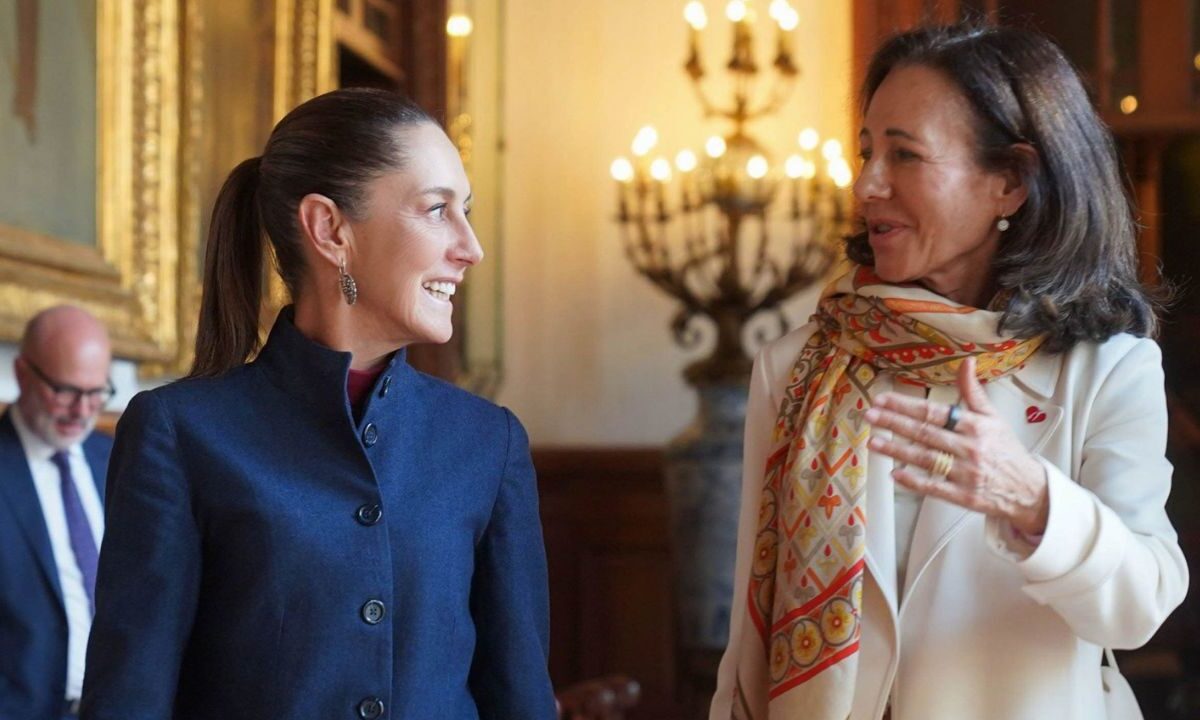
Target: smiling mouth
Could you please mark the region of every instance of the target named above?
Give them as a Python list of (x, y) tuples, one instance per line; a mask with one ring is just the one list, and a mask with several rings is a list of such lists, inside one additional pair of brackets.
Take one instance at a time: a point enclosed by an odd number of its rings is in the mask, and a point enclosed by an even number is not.
[(422, 286), (426, 291), (436, 299), (449, 303), (451, 297), (456, 293), (457, 284), (449, 282), (425, 282)]
[(889, 237), (893, 235), (904, 228), (901, 226), (883, 222), (874, 222), (867, 225), (869, 234), (872, 238), (882, 238)]

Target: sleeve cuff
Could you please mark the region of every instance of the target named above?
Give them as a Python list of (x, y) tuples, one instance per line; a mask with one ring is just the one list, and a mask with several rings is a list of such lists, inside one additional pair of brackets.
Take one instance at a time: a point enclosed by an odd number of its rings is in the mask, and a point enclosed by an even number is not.
[(1007, 521), (997, 518), (988, 518), (985, 527), (987, 545), (992, 551), (1015, 562), (1028, 582), (1033, 584), (1051, 581), (1065, 576), (1083, 564), (1096, 542), (1098, 526), (1092, 494), (1064, 475), (1056, 466), (1039, 456), (1038, 460), (1046, 471), (1049, 499), (1049, 511), (1046, 529), (1039, 539), (1021, 535)]
[(986, 543), (990, 550), (1000, 556), (1015, 562), (1020, 562), (1025, 560), (1033, 554), (1043, 541), (1044, 535), (1028, 536), (1018, 530), (1007, 521), (999, 518), (988, 517), (985, 524), (985, 535)]

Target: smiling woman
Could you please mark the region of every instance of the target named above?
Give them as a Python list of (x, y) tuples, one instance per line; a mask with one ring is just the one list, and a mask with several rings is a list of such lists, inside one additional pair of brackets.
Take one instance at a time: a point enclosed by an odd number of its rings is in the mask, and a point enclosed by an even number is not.
[[(428, 121), (407, 131), (406, 143), (427, 150), (417, 157), (412, 157), (404, 169), (374, 178), (366, 187), (361, 218), (344, 215), (327, 199), (311, 193), (300, 201), (299, 211), (302, 225), (320, 238), (316, 248), (331, 268), (344, 265), (345, 272), (353, 277), (361, 290), (354, 311), (345, 310), (346, 316), (366, 324), (383, 344), (377, 349), (364, 349), (357, 354), (355, 368), (362, 369), (377, 364), (381, 356), (401, 346), (421, 342), (446, 343), (453, 332), (451, 299), (467, 268), (481, 261), (483, 253), (468, 221), (471, 191), (457, 151), (440, 128)], [(314, 316), (327, 306), (297, 300), (297, 323), (303, 328), (323, 321)], [(338, 340), (329, 336), (327, 344), (333, 347)], [(350, 329), (338, 325), (336, 332)]]
[[(345, 89), (319, 96), (295, 108), (274, 128), (263, 154), (236, 166), (217, 199), (210, 228), (195, 364), (190, 378), (134, 397), (120, 423), (110, 467), (109, 523), (101, 564), (81, 716), (94, 720), (140, 717), (211, 718), (250, 714), (287, 718), (478, 717), (552, 719), (555, 709), (547, 668), (548, 600), (536, 487), (525, 430), (509, 411), (412, 369), (404, 359), (407, 344), (450, 339), (455, 289), (483, 253), (467, 220), (472, 193), (455, 147), (421, 109), (400, 96), (379, 90)], [(295, 305), (284, 309), (254, 362), (264, 272), (264, 231)]]
[(854, 187), (864, 214), (876, 273), (889, 282), (921, 281), (930, 289), (965, 305), (984, 306), (996, 292), (990, 261), (998, 246), (1001, 232), (995, 219), (1009, 217), (1019, 209), (1028, 193), (1015, 166), (998, 172), (981, 167), (976, 160), (974, 110), (944, 74), (927, 66), (911, 65), (889, 73), (872, 98), (860, 135), (863, 169)]
[(712, 708), (712, 720), (802, 717), (810, 720), (965, 718), (984, 720), (1121, 717), (1113, 668), (1101, 673), (1104, 648), (1134, 648), (1146, 642), (1185, 595), (1188, 570), (1164, 507), (1172, 470), (1165, 458), (1166, 411), (1152, 295), (1137, 282), (1132, 209), (1119, 177), (1115, 147), (1070, 64), (1047, 38), (1022, 29), (962, 26), (925, 28), (893, 37), (875, 54), (865, 81), (861, 173), (854, 187), (867, 229), (848, 241), (851, 270), (826, 290), (811, 323), (764, 347), (755, 362), (748, 404), (739, 553), (731, 631)]

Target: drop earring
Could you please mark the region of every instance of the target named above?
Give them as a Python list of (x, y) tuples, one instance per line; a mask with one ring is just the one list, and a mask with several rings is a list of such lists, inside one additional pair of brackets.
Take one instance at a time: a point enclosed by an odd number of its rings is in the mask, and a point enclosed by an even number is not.
[(357, 298), (357, 286), (356, 282), (351, 275), (346, 272), (344, 260), (339, 263), (339, 280), (340, 288), (345, 298), (348, 305), (355, 305)]
[(996, 225), (997, 230), (1001, 232), (1005, 232), (1010, 228), (1011, 224), (1007, 217), (1002, 215), (997, 222)]

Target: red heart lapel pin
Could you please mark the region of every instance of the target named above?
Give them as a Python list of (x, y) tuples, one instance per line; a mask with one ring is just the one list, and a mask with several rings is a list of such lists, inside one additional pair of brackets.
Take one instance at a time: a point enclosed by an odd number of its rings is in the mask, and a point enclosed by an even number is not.
[(1027, 422), (1032, 423), (1040, 423), (1046, 420), (1048, 415), (1036, 405), (1031, 405), (1026, 409), (1026, 413)]

